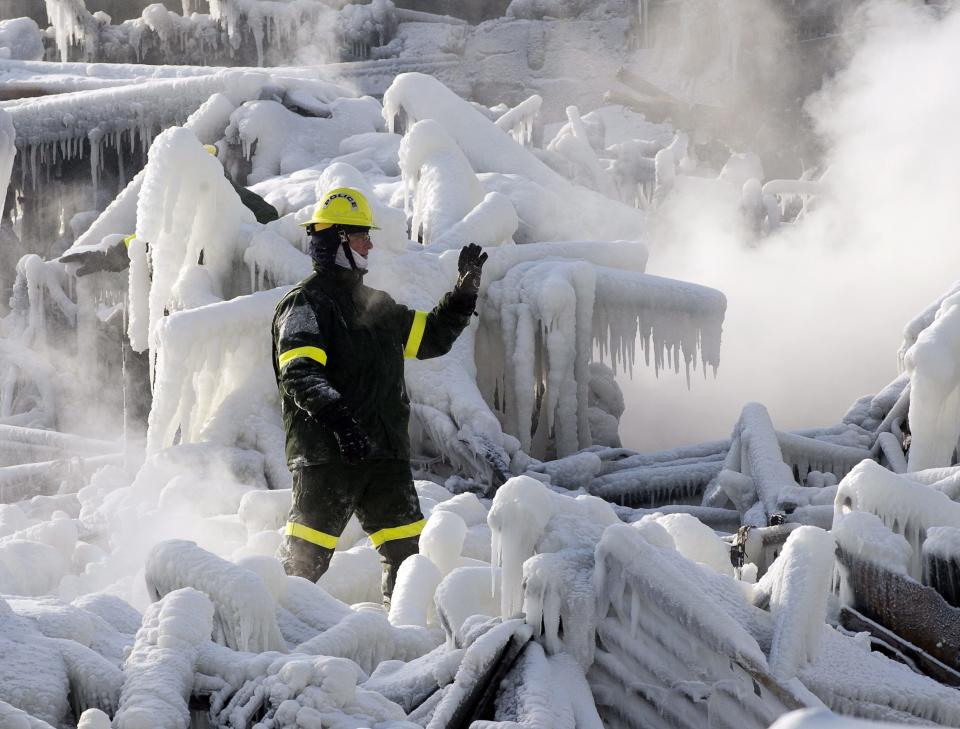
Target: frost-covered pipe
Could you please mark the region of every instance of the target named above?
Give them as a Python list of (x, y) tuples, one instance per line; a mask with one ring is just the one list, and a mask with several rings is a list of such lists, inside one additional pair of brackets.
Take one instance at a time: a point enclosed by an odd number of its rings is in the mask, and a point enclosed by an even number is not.
[(21, 444), (39, 446), (82, 454), (100, 454), (104, 455), (119, 452), (120, 444), (109, 441), (93, 439), (71, 434), (37, 428), (19, 427), (0, 424), (0, 443)]
[(780, 492), (784, 487), (798, 486), (789, 467), (784, 461), (776, 432), (766, 408), (758, 403), (749, 403), (743, 409), (737, 427), (741, 440), (741, 460), (743, 473), (753, 478), (757, 486), (758, 495), (768, 516), (782, 511), (784, 507), (779, 501)]
[(763, 195), (799, 195), (812, 196), (821, 194), (823, 190), (821, 183), (807, 180), (793, 180), (780, 179), (776, 180), (770, 180), (763, 185), (762, 189)]
[(881, 432), (878, 436), (877, 445), (881, 454), (886, 460), (888, 467), (896, 473), (906, 473), (908, 469), (907, 465), (907, 461), (899, 440), (896, 436), (889, 432)]
[(132, 650), (124, 665), (125, 680), (120, 699), (120, 707), (114, 719), (115, 729), (186, 729), (190, 724), (189, 699), (193, 688), (195, 668), (203, 645), (209, 642), (213, 625), (214, 607), (206, 595), (196, 589), (184, 588), (169, 593), (162, 601), (153, 604), (146, 611)]
[(543, 101), (541, 96), (534, 94), (500, 116), (495, 122), (496, 126), (512, 135), (517, 141), (525, 146), (530, 146), (532, 139), (533, 125), (542, 105)]
[(777, 431), (777, 439), (785, 462), (797, 465), (802, 480), (810, 470), (829, 472), (841, 478), (863, 459), (871, 457), (869, 450), (829, 442), (787, 432)]
[(236, 565), (198, 547), (195, 543), (181, 540), (168, 540), (155, 545), (147, 558), (145, 579), (149, 590), (156, 599), (184, 587), (194, 587), (209, 595), (214, 604), (212, 628), (217, 641), (235, 650), (258, 652), (273, 650), (285, 652), (287, 648), (276, 622), (276, 603), (263, 581), (257, 574)]

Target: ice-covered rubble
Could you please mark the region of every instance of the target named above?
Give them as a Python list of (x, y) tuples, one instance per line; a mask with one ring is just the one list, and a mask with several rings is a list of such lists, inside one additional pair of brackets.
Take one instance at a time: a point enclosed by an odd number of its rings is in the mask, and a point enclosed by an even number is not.
[[(834, 549), (841, 551), (839, 595), (847, 608), (856, 583), (842, 554), (862, 558), (918, 586), (950, 592), (957, 561), (954, 390), (953, 297), (945, 297), (907, 328), (903, 377), (855, 404), (838, 425), (786, 433), (760, 403), (747, 404), (728, 438), (654, 454), (622, 449), (617, 426), (625, 406), (614, 375), (635, 365), (637, 341), (654, 370), (717, 369), (726, 299), (720, 291), (647, 273), (650, 220), (688, 178), (729, 186), (763, 231), (801, 217), (823, 186), (808, 179), (762, 183), (750, 157), (735, 157), (722, 173), (698, 168), (696, 138), (613, 105), (596, 110), (539, 93), (550, 72), (504, 106), (472, 104), (424, 73), (399, 74), (380, 102), (291, 67), (262, 72), (9, 62), (0, 69), (18, 90), (33, 78), (41, 91), (85, 91), (0, 104), (0, 191), (10, 166), (16, 191), (54, 192), (56, 226), (18, 200), (13, 211), (27, 244), (76, 253), (114, 248), (133, 231), (127, 273), (82, 277), (72, 264), (24, 257), (0, 348), (8, 372), (0, 381), (0, 503), (0, 543), (0, 593), (16, 593), (0, 601), (0, 717), (19, 726), (103, 725), (187, 727), (192, 703), (207, 702), (209, 722), (222, 727), (435, 727), (766, 726), (786, 710), (824, 705), (853, 716), (959, 725), (960, 705), (953, 690), (867, 649), (869, 640), (833, 628)], [(267, 334), (275, 301), (310, 269), (301, 226), (324, 191), (346, 184), (370, 197), (378, 224), (368, 281), (410, 307), (431, 308), (456, 279), (456, 248), (470, 238), (488, 248), (478, 319), (446, 358), (408, 364), (415, 460), (426, 521), (418, 553), (402, 565), (389, 613), (380, 608), (378, 557), (354, 521), (319, 584), (284, 575), (274, 554), (291, 497)], [(47, 0), (60, 54), (127, 54), (132, 59), (203, 55), (262, 63), (282, 51), (330, 43), (334, 26), (356, 56), (401, 54), (420, 47), (417, 28), (395, 29), (396, 21), (442, 26), (447, 49), (417, 63), (451, 68), (474, 52), (507, 69), (521, 47), (530, 74), (551, 63), (547, 38), (587, 30), (617, 3), (512, 3), (509, 19), (479, 28), (395, 10), (388, 1), (336, 9), (318, 0), (185, 0), (183, 17), (156, 4), (122, 27), (87, 11), (82, 0)], [(137, 444), (39, 433), (16, 425), (55, 427), (77, 401), (56, 372), (100, 368), (118, 382), (137, 355), (146, 373), (131, 385), (153, 395), (143, 459)], [(282, 219), (256, 224), (223, 175), (225, 170), (275, 203)], [(98, 195), (81, 201), (45, 179), (53, 163), (87, 183), (86, 157)], [(339, 72), (395, 76), (409, 58), (375, 68), (376, 60)], [(577, 16), (569, 25), (543, 18), (552, 11)], [(541, 114), (566, 109), (546, 128)]]

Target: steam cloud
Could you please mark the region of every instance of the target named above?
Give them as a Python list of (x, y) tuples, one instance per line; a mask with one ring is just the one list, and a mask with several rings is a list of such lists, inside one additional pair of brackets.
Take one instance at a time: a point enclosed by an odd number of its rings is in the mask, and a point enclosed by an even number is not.
[(680, 187), (659, 215), (653, 236), (652, 272), (717, 287), (729, 297), (719, 377), (695, 381), (689, 393), (682, 379), (668, 375), (655, 382), (652, 371), (641, 370), (633, 381), (620, 378), (629, 404), (621, 428), (624, 444), (646, 450), (728, 436), (744, 403), (759, 400), (767, 405), (779, 429), (835, 424), (858, 396), (876, 392), (897, 375), (897, 353), (903, 326), (960, 277), (957, 202), (960, 198), (960, 143), (955, 120), (960, 117), (960, 95), (956, 94), (955, 68), (960, 67), (960, 12), (937, 20), (926, 7), (888, 1), (868, 3), (847, 21), (858, 42), (845, 69), (805, 103), (827, 150), (825, 158), (827, 192), (804, 222), (786, 227), (751, 249), (736, 208), (739, 191), (693, 183)]

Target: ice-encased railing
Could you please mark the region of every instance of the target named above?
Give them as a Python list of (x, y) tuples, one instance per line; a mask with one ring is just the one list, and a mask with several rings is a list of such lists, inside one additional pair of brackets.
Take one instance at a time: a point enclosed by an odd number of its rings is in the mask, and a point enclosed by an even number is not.
[(930, 527), (960, 527), (960, 504), (950, 500), (944, 493), (912, 480), (908, 476), (892, 473), (874, 462), (865, 460), (853, 469), (839, 484), (835, 502), (834, 525), (849, 511), (862, 511), (878, 516), (886, 527), (905, 538), (910, 545), (911, 551), (907, 574), (916, 581), (921, 581), (923, 572), (922, 548)]
[(21, 177), (20, 186), (36, 188), (41, 183), (43, 167), (86, 156), (89, 150), (92, 177), (95, 186), (102, 168), (103, 151), (106, 146), (120, 151), (125, 146), (146, 154), (155, 136), (168, 126), (181, 124), (213, 94), (223, 92), (235, 105), (257, 96), (265, 78), (258, 74), (224, 71), (215, 74), (190, 78), (158, 80), (132, 86), (54, 95), (6, 107), (15, 127)]
[(205, 441), (257, 450), (263, 454), (267, 480), (273, 488), (289, 488), (290, 477), (283, 456), (283, 434), (271, 361), (270, 325), (276, 304), (286, 289), (273, 289), (228, 301), (176, 313), (162, 320), (157, 332), (156, 346), (157, 358), (154, 385), (154, 404), (149, 416), (147, 447), (148, 453), (155, 453), (172, 444), (178, 430), (182, 444)]
[(542, 96), (534, 94), (529, 97), (504, 113), (496, 119), (495, 124), (501, 129), (509, 133), (517, 142), (526, 147), (532, 146), (533, 128), (543, 102)]
[(721, 332), (726, 306), (726, 297), (719, 291), (703, 286), (645, 274), (627, 273), (620, 270), (605, 269), (598, 272), (596, 288), (597, 304), (594, 308), (594, 339), (602, 357), (609, 355), (614, 369), (632, 370), (636, 357), (635, 343), (638, 337), (648, 366), (652, 355), (654, 368), (658, 372), (667, 364), (679, 373), (682, 361), (689, 384), (691, 366), (695, 367), (698, 355), (705, 374), (709, 365), (715, 372), (719, 364)]

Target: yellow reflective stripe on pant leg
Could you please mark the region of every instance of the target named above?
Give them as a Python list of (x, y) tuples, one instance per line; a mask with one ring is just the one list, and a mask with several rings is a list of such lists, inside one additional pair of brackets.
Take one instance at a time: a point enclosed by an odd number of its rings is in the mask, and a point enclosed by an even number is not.
[(316, 545), (329, 549), (334, 549), (338, 542), (338, 537), (316, 530), (299, 523), (291, 522), (287, 522), (286, 527), (285, 534), (289, 536), (293, 536)]
[(382, 529), (369, 536), (374, 547), (378, 547), (385, 542), (418, 536), (423, 530), (427, 520), (423, 519), (414, 523), (397, 527)]
[(404, 358), (416, 358), (423, 338), (428, 314), (426, 312), (416, 311), (404, 350)]
[(292, 349), (278, 355), (278, 364), (281, 369), (292, 360), (298, 358), (303, 357), (312, 359), (323, 365), (327, 364), (327, 355), (325, 351), (317, 347), (307, 346)]

